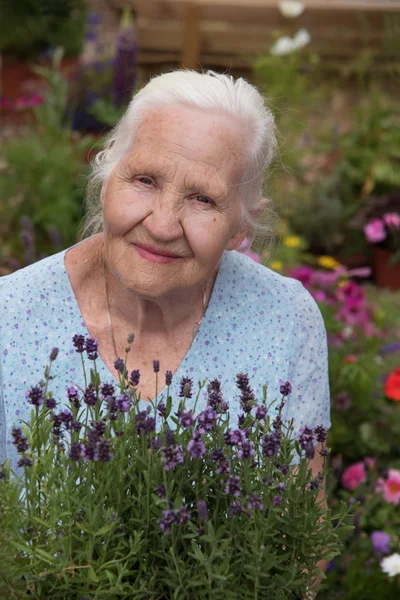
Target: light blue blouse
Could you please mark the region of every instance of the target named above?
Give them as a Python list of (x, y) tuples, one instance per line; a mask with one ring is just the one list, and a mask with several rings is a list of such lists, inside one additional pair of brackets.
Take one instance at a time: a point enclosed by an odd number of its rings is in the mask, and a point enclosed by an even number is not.
[[(172, 395), (178, 405), (179, 382), (182, 376), (193, 378), (196, 390), (198, 381), (217, 377), (221, 380), (224, 399), (229, 402), (231, 421), (235, 427), (241, 410), (235, 375), (239, 372), (247, 372), (256, 397), (261, 398), (263, 385), (268, 384), (268, 402), (280, 397), (279, 389), (282, 382), (290, 380), (293, 390), (287, 400), (284, 415), (286, 419), (294, 418), (295, 428), (320, 424), (330, 428), (330, 404), (326, 332), (318, 305), (299, 281), (281, 275), (253, 261), (245, 255), (233, 251), (224, 253), (212, 294), (203, 322), (188, 352), (173, 378)], [(20, 426), (20, 419), (28, 421), (32, 407), (25, 398), (25, 392), (42, 379), (51, 349), (59, 348), (58, 359), (53, 363), (51, 389), (62, 410), (67, 399), (66, 390), (73, 382), (83, 387), (83, 376), (80, 357), (73, 348), (72, 338), (75, 333), (89, 336), (65, 268), (65, 250), (0, 279), (0, 464), (9, 456), (14, 469), (19, 458), (11, 436), (12, 426)], [(113, 376), (99, 356), (96, 364), (102, 380), (113, 382)], [(167, 357), (153, 357), (161, 362), (161, 377), (169, 367)], [(195, 412), (205, 407), (207, 397), (204, 389)], [(195, 393), (188, 403), (195, 403)]]

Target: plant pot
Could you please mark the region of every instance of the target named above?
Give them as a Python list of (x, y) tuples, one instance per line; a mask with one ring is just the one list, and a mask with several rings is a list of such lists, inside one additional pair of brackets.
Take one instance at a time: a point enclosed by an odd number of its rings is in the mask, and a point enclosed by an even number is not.
[(372, 249), (372, 255), (374, 276), (375, 284), (379, 287), (386, 288), (395, 291), (400, 289), (400, 261), (393, 265), (390, 261), (392, 254), (389, 250), (375, 246)]

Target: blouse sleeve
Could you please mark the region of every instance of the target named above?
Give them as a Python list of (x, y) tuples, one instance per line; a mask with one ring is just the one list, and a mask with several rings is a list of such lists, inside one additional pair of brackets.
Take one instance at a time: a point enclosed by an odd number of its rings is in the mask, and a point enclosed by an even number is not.
[(301, 283), (297, 281), (298, 287), (294, 308), (295, 312), (295, 321), (293, 333), (293, 359), (291, 363), (291, 375), (289, 379), (292, 386), (292, 392), (288, 400), (288, 418), (294, 418), (294, 426), (295, 432), (306, 426), (313, 428), (317, 425), (323, 425), (327, 430), (331, 427), (330, 412), (330, 397), (327, 335), (323, 319), (318, 305)]
[(3, 387), (1, 365), (1, 360), (0, 363), (0, 464), (6, 461), (6, 429), (5, 414), (5, 410), (3, 394)]

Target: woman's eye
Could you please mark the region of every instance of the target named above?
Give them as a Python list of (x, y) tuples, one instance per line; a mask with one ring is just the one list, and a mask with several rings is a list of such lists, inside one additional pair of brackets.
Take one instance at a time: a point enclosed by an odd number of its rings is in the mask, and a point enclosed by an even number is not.
[(199, 195), (195, 197), (198, 202), (206, 204), (211, 204), (211, 201), (207, 198), (203, 196)]
[(150, 185), (152, 184), (152, 180), (150, 178), (143, 176), (138, 179), (140, 182), (146, 185)]

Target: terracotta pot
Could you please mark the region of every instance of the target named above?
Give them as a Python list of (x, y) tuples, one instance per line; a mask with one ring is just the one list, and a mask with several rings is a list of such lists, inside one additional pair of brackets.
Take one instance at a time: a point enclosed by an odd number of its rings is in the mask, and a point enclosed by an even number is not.
[(375, 284), (379, 287), (387, 288), (394, 291), (400, 289), (400, 261), (393, 265), (390, 261), (392, 254), (389, 250), (375, 246), (372, 249), (372, 255), (374, 275)]

